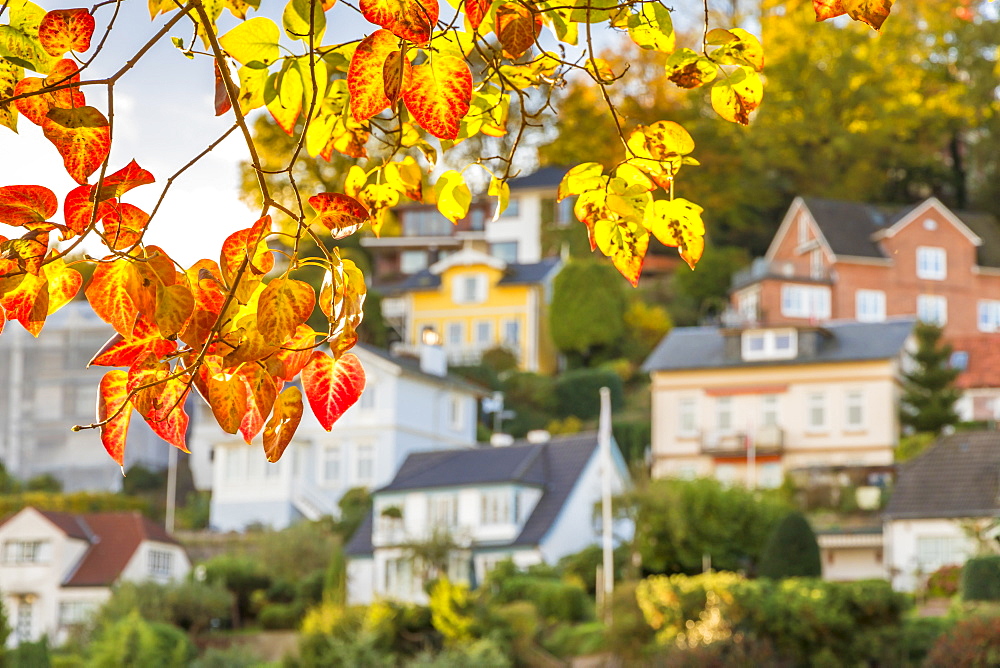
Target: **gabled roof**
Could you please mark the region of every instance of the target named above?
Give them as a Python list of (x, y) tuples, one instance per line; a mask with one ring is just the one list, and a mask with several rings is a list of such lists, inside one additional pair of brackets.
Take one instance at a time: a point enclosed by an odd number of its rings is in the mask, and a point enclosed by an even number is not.
[(918, 457), (902, 466), (898, 474), (893, 493), (883, 514), (886, 519), (974, 518), (1000, 515), (1000, 432), (996, 431), (959, 432), (943, 438)]
[[(507, 263), (503, 276), (497, 285), (512, 285), (541, 283), (562, 263), (559, 257), (544, 259), (536, 263)], [(441, 277), (426, 269), (409, 276), (400, 283), (384, 288), (385, 292), (395, 294), (413, 291), (434, 290), (441, 287)]]
[[(543, 493), (520, 533), (508, 546), (529, 546), (539, 544), (556, 521), (585, 467), (596, 451), (598, 444), (596, 432), (558, 436), (545, 443), (531, 444), (522, 441), (507, 447), (479, 447), (471, 449), (414, 453), (407, 458), (391, 483), (373, 494), (457, 487), (475, 487), (491, 484), (519, 484), (541, 487)], [(371, 555), (372, 551), (372, 517), (371, 512), (344, 549), (347, 554), (353, 556)]]
[[(109, 586), (116, 581), (142, 542), (147, 540), (176, 545), (180, 544), (161, 527), (138, 512), (113, 512), (81, 514), (77, 515), (61, 512), (37, 511), (68, 537), (88, 542), (89, 546), (80, 561), (62, 584), (64, 586)], [(0, 525), (3, 526), (17, 514), (7, 517)]]
[(559, 166), (544, 167), (526, 176), (520, 176), (509, 180), (508, 184), (511, 190), (543, 188), (557, 188), (568, 171), (569, 167)]
[[(674, 328), (657, 346), (641, 367), (645, 372), (764, 366), (777, 366), (891, 359), (901, 353), (915, 323), (912, 317), (904, 317), (877, 323), (865, 323), (853, 321), (837, 321), (828, 323), (819, 328), (799, 328), (799, 355), (794, 359), (745, 361), (738, 355), (727, 354), (726, 336), (741, 336), (739, 331), (710, 327)], [(817, 334), (815, 350), (807, 350), (801, 339), (804, 332)], [(789, 329), (789, 327), (775, 327), (771, 329)]]

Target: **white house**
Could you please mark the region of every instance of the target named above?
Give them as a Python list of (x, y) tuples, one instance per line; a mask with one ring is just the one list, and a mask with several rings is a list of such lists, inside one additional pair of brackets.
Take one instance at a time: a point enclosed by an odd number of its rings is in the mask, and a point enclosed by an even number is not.
[(892, 496), (883, 514), (887, 575), (896, 590), (913, 591), (923, 585), (927, 576), (944, 565), (961, 565), (981, 547), (997, 551), (1000, 547), (996, 540), (1000, 530), (1000, 431), (982, 431), (978, 432), (960, 432), (943, 438), (921, 455), (901, 467)]
[[(601, 461), (597, 435), (591, 432), (499, 447), (486, 446), (467, 449), (416, 453), (409, 456), (392, 482), (373, 493), (373, 510), (345, 548), (348, 559), (348, 600), (353, 603), (367, 603), (380, 596), (421, 603), (427, 602), (422, 580), (428, 573), (416, 560), (411, 546), (433, 540), (450, 541), (453, 545), (447, 569), (450, 580), (476, 586), (497, 563), (511, 558), (521, 568), (543, 562), (550, 563), (600, 541), (599, 525), (595, 520), (595, 508), (601, 497)], [(627, 467), (616, 445), (612, 444), (612, 491), (619, 494), (628, 483)], [(618, 539), (631, 536), (631, 526), (615, 526)]]
[[(60, 480), (65, 491), (90, 490), (121, 490), (122, 473), (101, 445), (99, 430), (70, 431), (73, 425), (95, 423), (98, 385), (107, 367), (87, 367), (88, 362), (115, 332), (99, 318), (85, 301), (73, 301), (50, 316), (37, 340), (14, 323), (8, 323), (0, 337), (0, 446), (0, 459), (10, 474), (24, 480), (43, 474), (51, 474)], [(131, 422), (125, 458), (126, 470), (137, 464), (156, 470), (165, 469), (170, 446), (154, 434), (137, 415)]]
[(165, 530), (137, 512), (117, 512), (81, 514), (41, 511), (28, 507), (0, 523), (0, 594), (12, 632), (8, 639), (8, 646), (39, 639), (45, 634), (57, 644), (63, 642), (72, 626), (83, 623), (110, 595), (112, 585), (120, 581), (172, 581), (185, 577), (191, 567), (186, 551)]
[(337, 503), (346, 490), (356, 487), (374, 488), (389, 482), (404, 459), (412, 452), (431, 449), (465, 447), (475, 444), (478, 398), (482, 389), (447, 374), (443, 351), (436, 347), (425, 347), (422, 360), (390, 356), (386, 351), (358, 344), (352, 351), (360, 358), (366, 373), (366, 387), (358, 402), (344, 414), (329, 433), (323, 430), (307, 407), (294, 438), (278, 463), (267, 463), (259, 437), (248, 446), (241, 436), (223, 433), (207, 409), (202, 410), (191, 444), (194, 473), (204, 479), (209, 472), (212, 483), (210, 526), (219, 531), (240, 530), (252, 525), (264, 525), (280, 529), (301, 518), (312, 519), (339, 513)]

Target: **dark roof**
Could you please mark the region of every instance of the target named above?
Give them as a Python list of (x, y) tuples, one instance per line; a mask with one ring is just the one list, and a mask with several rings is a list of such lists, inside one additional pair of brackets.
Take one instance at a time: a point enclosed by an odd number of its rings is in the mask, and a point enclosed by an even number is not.
[(526, 176), (520, 176), (509, 180), (508, 184), (511, 190), (537, 188), (557, 188), (568, 171), (569, 167), (559, 166), (544, 167)]
[[(822, 328), (799, 328), (799, 357), (787, 360), (744, 361), (738, 356), (726, 355), (725, 337), (739, 335), (739, 331), (708, 327), (675, 328), (660, 342), (641, 367), (645, 372), (715, 368), (808, 364), (889, 359), (899, 354), (915, 323), (912, 317), (890, 319), (879, 323), (864, 323), (852, 321), (827, 322)], [(815, 352), (805, 352), (802, 339), (803, 333), (813, 331), (819, 334)]]
[(38, 511), (42, 515), (69, 537), (82, 540), (90, 541), (93, 537), (93, 535), (83, 522), (81, 516), (72, 514), (67, 512), (47, 511)]
[(419, 359), (412, 357), (393, 355), (387, 350), (366, 344), (356, 344), (356, 347), (398, 366), (403, 372), (420, 378), (425, 381), (439, 384), (472, 394), (481, 395), (488, 393), (488, 389), (484, 387), (467, 381), (457, 376), (449, 374), (445, 376), (440, 376), (424, 372), (421, 368)]
[(974, 233), (981, 238), (983, 243), (977, 249), (977, 265), (982, 266), (1000, 268), (1000, 225), (993, 214), (980, 212), (952, 211)]
[(883, 258), (884, 255), (878, 245), (872, 238), (873, 234), (894, 221), (893, 211), (867, 204), (810, 197), (804, 197), (803, 200), (834, 254), (852, 256)]
[[(470, 449), (422, 452), (409, 455), (392, 482), (374, 493), (450, 487), (465, 487), (492, 484), (517, 483), (542, 487), (543, 494), (519, 534), (508, 546), (536, 546), (545, 536), (559, 515), (585, 467), (593, 455), (598, 444), (596, 431), (571, 435), (554, 437), (546, 443), (530, 444), (523, 441), (507, 447), (479, 447)], [(353, 556), (371, 555), (373, 515), (369, 514), (345, 548), (347, 554)], [(490, 548), (502, 547), (491, 543)]]
[(891, 519), (981, 517), (1000, 514), (1000, 431), (981, 431), (977, 432), (961, 432), (943, 438), (917, 458), (903, 465), (898, 474), (893, 493), (884, 512), (885, 517)]
[[(533, 284), (542, 282), (561, 261), (557, 256), (553, 258), (546, 258), (536, 263), (513, 263), (507, 264), (503, 276), (497, 285)], [(384, 291), (388, 293), (406, 292), (412, 290), (430, 290), (439, 288), (441, 284), (441, 276), (431, 273), (428, 269), (424, 269), (391, 286), (385, 286)]]

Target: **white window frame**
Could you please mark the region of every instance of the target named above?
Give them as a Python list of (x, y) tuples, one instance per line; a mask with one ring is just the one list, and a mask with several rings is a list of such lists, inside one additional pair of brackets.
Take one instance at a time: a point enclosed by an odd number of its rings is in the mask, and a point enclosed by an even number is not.
[[(797, 330), (790, 328), (785, 329), (763, 330), (745, 330), (741, 336), (741, 351), (742, 359), (746, 361), (782, 359), (794, 359), (797, 355)], [(778, 346), (787, 337), (788, 346), (783, 347)]]
[(510, 494), (508, 489), (501, 489), (499, 490), (485, 490), (481, 492), (480, 499), (480, 517), (482, 525), (498, 525), (507, 524), (512, 521), (511, 511)]
[(426, 250), (419, 250), (410, 249), (401, 251), (399, 259), (400, 272), (406, 274), (412, 274), (426, 269), (429, 265), (427, 254)]
[(356, 482), (362, 485), (370, 485), (374, 478), (375, 464), (375, 452), (374, 445), (370, 443), (360, 443), (355, 446), (355, 478)]
[(947, 322), (947, 300), (944, 296), (938, 295), (918, 295), (917, 300), (917, 314), (919, 319), (923, 322), (940, 326), (944, 326)]
[(494, 336), (493, 332), (494, 328), (494, 323), (489, 320), (480, 320), (475, 323), (475, 340), (476, 344), (482, 347), (490, 345), (492, 343)]
[(978, 300), (977, 321), (979, 331), (986, 332), (995, 332), (1000, 331), (1000, 300)]
[(458, 497), (456, 493), (437, 493), (428, 495), (428, 528), (441, 527), (452, 528), (458, 526)]
[(448, 419), (450, 427), (454, 431), (461, 431), (465, 426), (465, 416), (464, 403), (459, 395), (449, 395), (448, 400)]
[(697, 397), (691, 396), (686, 397), (681, 397), (678, 402), (678, 409), (677, 432), (678, 436), (690, 438), (696, 436), (698, 432), (697, 411)]
[(824, 320), (831, 318), (831, 303), (830, 288), (825, 286), (812, 286), (797, 284), (786, 284), (782, 286), (781, 301), (781, 312), (783, 316), (788, 317)]
[(326, 443), (321, 446), (319, 451), (320, 457), (320, 468), (319, 472), (324, 484), (329, 485), (338, 485), (342, 482), (343, 470), (343, 450), (340, 443)]
[(944, 248), (937, 247), (919, 246), (916, 251), (916, 273), (918, 278), (929, 280), (945, 280), (947, 277), (947, 254)]
[[(844, 420), (845, 430), (850, 431), (857, 431), (864, 430), (866, 424), (865, 395), (863, 390), (856, 389), (846, 391), (844, 401)], [(852, 418), (856, 415), (856, 419)]]
[(735, 429), (734, 408), (734, 401), (732, 396), (722, 396), (716, 398), (715, 413), (715, 422), (716, 430), (721, 434), (729, 434), (733, 433)]
[(918, 536), (916, 540), (916, 556), (918, 567), (923, 573), (928, 574), (945, 565), (960, 564), (964, 563), (969, 554), (967, 539), (962, 536)]
[(168, 578), (173, 575), (173, 555), (170, 551), (157, 549), (149, 549), (147, 556), (147, 563), (150, 576)]
[(487, 275), (483, 273), (463, 273), (455, 276), (452, 285), (452, 298), (454, 303), (459, 304), (479, 304), (485, 302), (487, 299), (488, 288), (487, 283)]
[[(822, 392), (810, 392), (806, 398), (806, 418), (807, 432), (814, 433), (821, 433), (828, 431), (828, 410), (826, 393)], [(820, 419), (819, 421), (813, 420), (816, 416), (816, 411), (818, 411)]]
[(465, 345), (465, 326), (463, 322), (451, 322), (446, 325), (445, 336), (445, 342), (447, 346), (454, 347), (459, 347)]
[[(521, 346), (521, 322), (517, 319), (508, 319), (503, 322), (503, 345), (515, 351), (519, 350)], [(512, 329), (515, 336), (510, 336)]]
[(4, 564), (44, 564), (49, 563), (51, 556), (51, 545), (49, 541), (38, 539), (30, 540), (9, 540), (4, 543), (3, 560)]
[(886, 295), (884, 291), (880, 290), (874, 290), (860, 289), (856, 291), (855, 299), (856, 305), (856, 319), (860, 322), (883, 322), (886, 318)]
[(777, 394), (768, 394), (760, 396), (760, 405), (761, 427), (777, 427), (779, 424), (779, 398)]

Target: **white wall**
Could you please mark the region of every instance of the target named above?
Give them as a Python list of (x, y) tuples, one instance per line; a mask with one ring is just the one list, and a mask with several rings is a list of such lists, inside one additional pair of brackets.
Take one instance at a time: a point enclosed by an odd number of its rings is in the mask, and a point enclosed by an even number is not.
[[(974, 554), (975, 543), (962, 529), (958, 520), (935, 519), (889, 521), (884, 526), (885, 555), (887, 574), (894, 588), (900, 591), (913, 591), (923, 586), (928, 575), (942, 565), (954, 564), (961, 565), (966, 559)], [(928, 559), (932, 554), (942, 555), (943, 559)]]
[(554, 193), (549, 189), (543, 191), (524, 189), (519, 189), (511, 193), (511, 199), (518, 199), (518, 215), (504, 215), (498, 219), (487, 224), (485, 229), (487, 242), (496, 243), (514, 241), (518, 242), (518, 263), (534, 263), (541, 260), (541, 201), (543, 196), (554, 197)]

